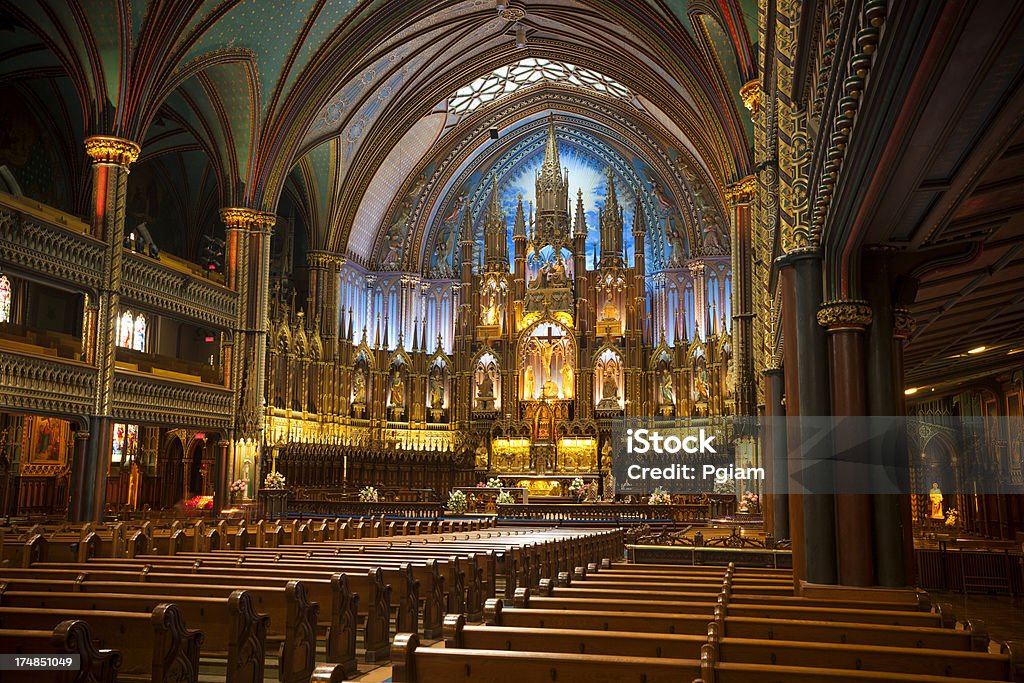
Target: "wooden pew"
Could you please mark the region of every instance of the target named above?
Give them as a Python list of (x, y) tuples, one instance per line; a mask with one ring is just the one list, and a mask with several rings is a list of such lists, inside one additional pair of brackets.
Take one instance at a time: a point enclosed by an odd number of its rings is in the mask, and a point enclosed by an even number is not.
[(417, 634), (398, 634), (392, 647), (393, 683), (450, 682), (521, 683), (525, 681), (555, 681), (562, 683), (676, 683), (693, 679), (700, 675), (700, 662), (696, 660), (539, 652), (516, 652), (501, 650), (470, 650), (450, 648), (420, 648)]
[[(3, 591), (0, 595), (0, 604), (7, 604), (21, 594), (60, 593), (59, 599), (66, 604), (72, 600), (81, 600), (81, 605), (112, 604), (114, 600), (127, 604), (144, 605), (157, 602), (173, 601), (183, 609), (214, 609), (236, 590), (243, 590), (250, 594), (254, 608), (270, 616), (266, 638), (279, 644), (279, 680), (283, 683), (295, 683), (308, 680), (314, 666), (319, 605), (308, 600), (306, 588), (302, 582), (292, 581), (282, 588), (274, 587), (230, 586), (178, 584), (104, 582), (84, 580), (74, 582), (9, 578), (4, 579)], [(203, 598), (216, 600), (207, 602)]]
[[(326, 634), (328, 661), (341, 664), (346, 675), (352, 675), (356, 672), (355, 633), (359, 597), (349, 589), (349, 576), (338, 572), (329, 579), (299, 577), (293, 573), (248, 575), (235, 568), (220, 572), (209, 570), (193, 573), (176, 573), (155, 571), (149, 564), (135, 570), (128, 566), (122, 566), (122, 570), (95, 570), (88, 566), (72, 565), (65, 569), (0, 569), (0, 582), (6, 582), (9, 588), (28, 591), (51, 590), (79, 591), (86, 583), (97, 584), (118, 593), (146, 594), (155, 588), (145, 584), (201, 586), (198, 595), (220, 595), (225, 589), (232, 590), (240, 586), (255, 588), (284, 588), (290, 580), (301, 579), (312, 602), (329, 606), (329, 610), (322, 610), (323, 621), (319, 622)], [(310, 572), (310, 577), (324, 577), (321, 573)], [(221, 590), (204, 590), (216, 586)]]
[(0, 628), (0, 640), (6, 654), (50, 654), (54, 655), (75, 654), (79, 656), (80, 667), (78, 671), (36, 670), (4, 671), (4, 683), (117, 683), (117, 671), (121, 664), (121, 655), (117, 650), (99, 649), (95, 646), (93, 636), (87, 624), (80, 620), (65, 620), (51, 630), (39, 630)]
[(154, 683), (197, 683), (199, 674), (199, 654), (203, 636), (202, 631), (186, 629), (184, 618), (175, 604), (162, 603), (148, 611), (83, 610), (72, 608), (0, 607), (0, 629), (44, 630), (81, 616), (86, 618), (93, 639), (98, 640), (101, 647), (117, 649), (121, 657), (121, 664), (117, 674), (118, 680), (150, 681)]

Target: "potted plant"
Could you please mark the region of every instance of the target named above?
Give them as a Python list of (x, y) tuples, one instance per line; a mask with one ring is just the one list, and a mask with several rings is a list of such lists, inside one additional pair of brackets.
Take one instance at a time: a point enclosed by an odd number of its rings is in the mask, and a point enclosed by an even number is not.
[(446, 506), (449, 511), (458, 514), (462, 514), (466, 512), (468, 505), (466, 494), (463, 491), (455, 490), (450, 492)]

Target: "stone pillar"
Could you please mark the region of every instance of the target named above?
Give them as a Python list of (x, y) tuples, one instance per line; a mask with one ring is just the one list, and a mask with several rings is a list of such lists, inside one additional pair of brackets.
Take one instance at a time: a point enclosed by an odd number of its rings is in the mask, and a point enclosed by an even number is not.
[(689, 268), (693, 280), (694, 296), (694, 341), (705, 341), (709, 332), (706, 328), (708, 315), (707, 306), (707, 288), (705, 272), (705, 265), (702, 259), (689, 262)]
[[(236, 443), (244, 439), (250, 444), (261, 444), (263, 428), (267, 330), (268, 326), (269, 251), (271, 232), (276, 219), (274, 214), (246, 208), (225, 208), (220, 211), (227, 235), (225, 263), (227, 284), (238, 293), (238, 307), (229, 353), (230, 362), (225, 369), (230, 387), (234, 393), (234, 419), (233, 438)], [(226, 476), (230, 480), (233, 473), (228, 471)], [(238, 458), (228, 458), (232, 464)]]
[(71, 472), (71, 484), (69, 512), (71, 522), (82, 522), (88, 519), (92, 506), (92, 488), (86, 488), (88, 447), (90, 439), (90, 432), (83, 430), (79, 430), (73, 433), (75, 439)]
[(216, 443), (214, 485), (214, 510), (219, 511), (230, 506), (231, 496), (229, 492), (229, 487), (232, 480), (229, 451), (230, 444), (228, 440), (222, 439)]
[[(832, 402), (832, 414), (838, 416), (861, 416), (867, 414), (867, 401), (865, 377), (865, 330), (872, 322), (872, 311), (865, 301), (854, 300), (829, 301), (818, 310), (817, 321), (828, 332)], [(869, 586), (874, 584), (874, 557), (872, 535), (872, 500), (867, 488), (868, 483), (861, 465), (845, 458), (836, 463), (836, 480), (841, 489), (836, 496), (837, 546), (840, 584), (855, 586)], [(847, 454), (859, 440), (856, 426), (836, 421), (836, 444)]]
[[(822, 301), (822, 261), (820, 251), (815, 248), (802, 248), (795, 250), (777, 260), (782, 284), (782, 317), (784, 349), (785, 390), (787, 416), (801, 419), (788, 421), (789, 463), (790, 481), (796, 471), (805, 478), (813, 475), (813, 481), (807, 480), (808, 488), (801, 492), (790, 491), (790, 520), (795, 578), (821, 584), (835, 584), (837, 580), (835, 513), (834, 495), (826, 493), (807, 493), (820, 488), (830, 488), (834, 483), (834, 474), (825, 464), (830, 454), (825, 443), (801, 452), (804, 447), (804, 419), (829, 415), (830, 402), (825, 332), (817, 323), (817, 313)], [(802, 456), (820, 460), (811, 472), (803, 469)]]
[(756, 387), (753, 362), (753, 337), (754, 301), (751, 290), (752, 286), (753, 253), (751, 229), (752, 213), (751, 204), (756, 192), (756, 181), (754, 176), (748, 176), (726, 189), (726, 197), (730, 207), (732, 287), (731, 299), (732, 317), (732, 363), (734, 371), (734, 390), (736, 414), (742, 416), (752, 416), (756, 414)]
[(84, 476), (75, 480), (82, 487), (71, 494), (81, 501), (81, 521), (101, 520), (105, 505), (107, 472), (109, 467), (109, 450), (111, 442), (112, 404), (116, 343), (123, 256), (123, 247), (128, 174), (130, 166), (138, 157), (141, 148), (134, 142), (110, 136), (95, 136), (84, 139), (85, 150), (91, 161), (93, 212), (91, 223), (92, 236), (104, 242), (103, 278), (98, 295), (93, 336), (93, 355), (97, 369), (97, 380), (94, 404), (89, 426), (90, 437), (81, 465), (84, 469)]
[[(894, 303), (888, 255), (884, 253), (872, 253), (872, 269), (869, 277), (865, 277), (865, 291), (876, 316), (868, 331), (866, 372), (868, 409), (872, 416), (896, 416), (902, 414), (903, 383), (902, 374), (902, 342), (912, 331), (913, 321), (904, 309), (897, 310)], [(909, 496), (888, 494), (873, 496), (873, 537), (875, 564), (878, 585), (896, 587), (909, 585), (914, 572), (912, 547), (907, 540), (911, 533), (910, 523)], [(910, 470), (903, 452), (901, 462), (891, 463), (893, 476), (906, 478)]]
[(786, 413), (784, 401), (784, 376), (781, 368), (770, 368), (764, 371), (765, 387), (765, 425), (762, 433), (766, 479), (769, 483), (762, 508), (766, 519), (766, 532), (770, 533), (777, 539), (790, 538), (788, 483), (787, 438), (784, 420)]

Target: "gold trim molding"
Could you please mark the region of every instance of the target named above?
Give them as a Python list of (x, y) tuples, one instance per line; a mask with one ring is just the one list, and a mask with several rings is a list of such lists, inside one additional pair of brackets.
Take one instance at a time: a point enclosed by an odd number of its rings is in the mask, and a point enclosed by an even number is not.
[(84, 141), (85, 151), (94, 163), (102, 163), (115, 164), (127, 168), (138, 159), (141, 149), (137, 143), (124, 139), (111, 136), (89, 136)]
[(725, 200), (731, 205), (748, 203), (755, 197), (757, 186), (755, 176), (750, 175), (726, 187), (725, 192)]
[(905, 339), (909, 338), (916, 328), (916, 323), (910, 310), (906, 308), (896, 308), (894, 311), (894, 317), (893, 334), (896, 339)]
[(873, 317), (873, 311), (866, 301), (858, 300), (838, 300), (824, 303), (817, 313), (817, 323), (831, 332), (846, 331), (846, 330), (861, 331), (871, 324)]

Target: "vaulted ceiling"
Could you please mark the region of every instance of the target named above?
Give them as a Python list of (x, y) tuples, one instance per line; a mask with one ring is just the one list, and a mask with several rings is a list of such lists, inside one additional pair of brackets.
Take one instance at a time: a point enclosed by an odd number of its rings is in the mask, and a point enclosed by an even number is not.
[[(494, 161), (526, 137), (540, 114), (560, 114), (566, 143), (582, 144), (570, 131), (579, 124), (610, 159), (643, 161), (680, 209), (690, 249), (699, 249), (702, 231), (696, 207), (721, 216), (721, 188), (751, 172), (751, 122), (738, 97), (739, 87), (754, 77), (756, 4), (748, 0), (672, 2), (665, 0), (551, 0), (521, 3), (484, 0), (167, 0), (163, 2), (4, 0), (0, 2), (0, 79), (61, 125), (45, 131), (56, 158), (81, 157), (81, 138), (88, 134), (118, 135), (143, 144), (138, 168), (155, 167), (134, 177), (160, 178), (149, 199), (166, 193), (164, 207), (177, 206), (172, 220), (189, 224), (179, 251), (194, 254), (203, 223), (215, 221), (217, 207), (242, 205), (275, 211), (286, 191), (313, 248), (337, 250), (373, 267), (385, 229), (426, 172), (441, 169), (446, 175), (425, 178), (420, 189), (448, 187), (476, 157)], [(544, 79), (459, 113), (449, 107), (450, 98), (475, 80), (528, 59), (568, 65), (621, 85), (623, 91), (601, 92), (576, 79)], [(416, 206), (418, 222), (404, 235), (409, 255), (401, 268), (428, 269), (423, 256), (436, 232), (431, 219), (451, 197), (441, 191), (432, 206)], [(68, 178), (66, 207), (85, 210), (81, 181)], [(491, 126), (504, 132), (497, 146), (489, 146)], [(637, 183), (621, 166), (620, 181)], [(659, 161), (655, 149), (671, 150)]]

